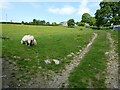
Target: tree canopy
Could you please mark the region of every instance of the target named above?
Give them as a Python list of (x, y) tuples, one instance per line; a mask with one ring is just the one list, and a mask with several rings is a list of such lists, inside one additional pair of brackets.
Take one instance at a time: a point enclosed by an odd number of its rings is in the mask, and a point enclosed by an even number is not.
[(68, 27), (74, 27), (75, 26), (75, 22), (74, 19), (69, 19), (67, 22)]
[(82, 21), (81, 22), (89, 23), (90, 21), (91, 15), (88, 13), (84, 13), (82, 16)]
[(98, 20), (96, 20), (96, 24), (99, 28), (99, 26), (108, 26), (112, 24), (113, 22), (114, 25), (119, 24), (120, 24), (120, 1), (118, 2), (105, 2), (105, 0), (101, 1), (103, 2), (100, 2), (99, 7), (100, 5), (100, 9), (97, 10), (95, 14), (95, 18)]
[(33, 20), (32, 24), (37, 25), (45, 25), (46, 24), (45, 20), (39, 20), (33, 19)]
[(82, 15), (82, 19), (81, 22), (88, 23), (91, 25), (95, 25), (96, 21), (95, 17), (92, 17), (89, 13), (85, 13)]

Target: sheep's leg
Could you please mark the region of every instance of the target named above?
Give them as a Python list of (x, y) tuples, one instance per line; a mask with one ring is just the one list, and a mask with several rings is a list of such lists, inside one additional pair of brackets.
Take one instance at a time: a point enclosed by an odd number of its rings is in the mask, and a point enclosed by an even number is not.
[(24, 44), (27, 45), (28, 45), (28, 41), (24, 41)]
[(30, 45), (30, 46), (34, 45), (34, 40), (31, 40)]
[(31, 40), (28, 40), (28, 46), (30, 46)]
[(31, 39), (30, 44), (30, 46), (34, 45), (32, 43), (33, 41)]

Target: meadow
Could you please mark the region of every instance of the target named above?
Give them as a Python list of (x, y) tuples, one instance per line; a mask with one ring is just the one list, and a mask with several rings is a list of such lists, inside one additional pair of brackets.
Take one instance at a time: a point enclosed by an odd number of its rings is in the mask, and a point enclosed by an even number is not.
[[(111, 33), (113, 38), (116, 40), (118, 36), (117, 32), (115, 32), (107, 30), (93, 30), (88, 28), (80, 27), (71, 28), (60, 26), (41, 26), (23, 25), (3, 24), (2, 27), (2, 37), (1, 35), (2, 41), (2, 58), (4, 58), (4, 60), (8, 60), (9, 62), (14, 63), (20, 68), (19, 70), (19, 74), (24, 74), (21, 78), (18, 74), (17, 79), (29, 79), (30, 81), (31, 75), (38, 74), (38, 70), (40, 72), (52, 70), (52, 71), (57, 72), (62, 69), (63, 69), (66, 64), (70, 63), (73, 58), (74, 57), (69, 57), (67, 56), (71, 53), (75, 53), (84, 48), (88, 43), (92, 37), (93, 33), (93, 32), (98, 33), (98, 37), (93, 44), (91, 49), (90, 50), (86, 55), (78, 66), (71, 73), (69, 77), (69, 87), (85, 87), (91, 86), (88, 84), (92, 83), (91, 85), (95, 87), (105, 87), (104, 83), (105, 77), (105, 72), (107, 56), (106, 58), (105, 54), (109, 49), (109, 43), (107, 39), (106, 38), (106, 32), (110, 32)], [(27, 34), (30, 34), (34, 36), (37, 42), (37, 46), (27, 46), (20, 43), (22, 37)], [(60, 65), (55, 65), (54, 61), (50, 64), (47, 64), (43, 61), (47, 59), (51, 60), (56, 59), (60, 61)], [(31, 73), (26, 73), (29, 72)]]
[[(30, 70), (35, 71), (31, 73), (35, 73), (39, 68), (37, 67), (41, 67), (42, 69), (49, 70), (57, 71), (62, 68), (63, 68), (66, 63), (70, 62), (70, 60), (66, 56), (72, 52), (74, 53), (81, 49), (87, 44), (92, 35), (92, 32), (94, 31), (87, 29), (89, 30), (80, 29), (79, 27), (75, 28), (71, 28), (59, 26), (38, 26), (20, 25), (11, 25), (13, 24), (7, 25), (3, 24), (2, 27), (2, 54), (3, 52), (2, 57), (7, 59), (8, 60), (17, 64), (19, 68), (20, 67), (21, 67), (21, 71)], [(29, 47), (25, 45), (22, 45), (20, 42), (22, 38), (25, 34), (30, 34), (34, 36), (37, 41), (37, 44), (38, 45)], [(45, 62), (43, 61), (47, 59), (55, 59), (60, 60), (60, 64), (59, 65), (55, 65), (53, 61), (50, 65), (45, 63)]]

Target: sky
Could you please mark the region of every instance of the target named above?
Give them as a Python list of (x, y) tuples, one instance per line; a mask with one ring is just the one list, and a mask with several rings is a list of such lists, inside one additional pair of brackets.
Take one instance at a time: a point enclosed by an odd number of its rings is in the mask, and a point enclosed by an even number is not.
[(30, 2), (28, 1), (19, 1), (21, 0), (15, 1), (11, 1), (9, 0), (9, 2), (7, 1), (0, 2), (0, 15), (2, 15), (0, 19), (0, 21), (5, 21), (20, 22), (24, 21), (25, 22), (30, 22), (34, 19), (41, 20), (45, 20), (47, 23), (47, 21), (51, 22), (55, 22), (59, 23), (63, 21), (66, 21), (70, 19), (74, 19), (76, 21), (74, 22), (81, 21), (82, 13), (88, 13), (92, 16), (94, 16), (95, 13), (98, 8), (99, 10), (99, 6), (100, 0), (82, 0), (81, 1), (75, 0), (69, 1), (69, 0), (66, 2), (65, 0), (57, 1), (59, 2), (51, 1), (35, 1), (35, 0)]

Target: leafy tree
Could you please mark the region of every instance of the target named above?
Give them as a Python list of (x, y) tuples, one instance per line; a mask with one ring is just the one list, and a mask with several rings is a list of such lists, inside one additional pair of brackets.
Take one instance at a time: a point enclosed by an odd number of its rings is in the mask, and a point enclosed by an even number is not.
[(45, 25), (46, 21), (45, 23), (45, 20), (41, 20), (40, 23), (41, 25)]
[(46, 22), (46, 25), (50, 25), (50, 22)]
[(75, 22), (74, 19), (69, 19), (67, 22), (68, 27), (72, 27), (71, 28), (75, 26)]
[(33, 20), (32, 24), (37, 25), (45, 25), (46, 24), (45, 20), (39, 20), (33, 19)]
[(89, 13), (84, 13), (82, 16), (81, 24), (82, 22), (85, 23), (89, 23), (91, 25), (95, 25), (96, 24), (96, 20), (94, 16), (93, 18)]
[(57, 23), (56, 22), (52, 22), (52, 25), (57, 25)]
[(105, 2), (105, 0), (104, 0), (101, 2), (100, 2), (99, 6), (100, 4), (100, 9), (97, 10), (95, 14), (95, 18), (98, 20), (96, 20), (96, 24), (99, 28), (99, 26), (108, 26), (112, 24), (110, 23), (116, 24), (120, 24), (120, 1), (118, 2)]
[(89, 23), (90, 23), (90, 19), (91, 17), (89, 13), (84, 13), (82, 16), (82, 21), (80, 22)]
[(89, 24), (93, 26), (95, 26), (96, 22), (96, 21), (95, 17), (90, 17), (90, 19)]
[(24, 21), (22, 21), (21, 24), (24, 24)]
[(33, 24), (36, 25), (37, 24), (37, 20), (35, 19), (33, 19)]

